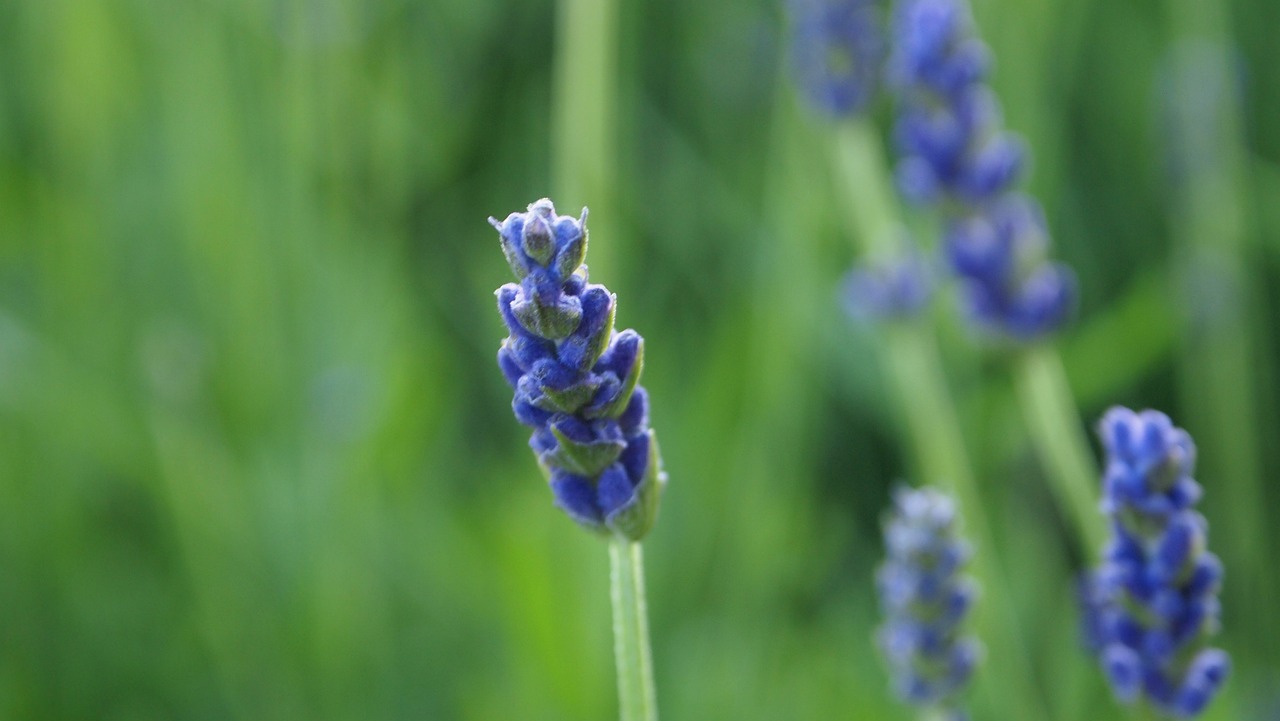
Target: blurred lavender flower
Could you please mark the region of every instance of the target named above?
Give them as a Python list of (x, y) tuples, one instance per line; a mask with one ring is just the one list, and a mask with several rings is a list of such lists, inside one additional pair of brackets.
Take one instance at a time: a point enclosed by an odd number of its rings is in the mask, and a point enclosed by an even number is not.
[(982, 330), (1025, 343), (1058, 329), (1069, 317), (1077, 297), (1074, 276), (1067, 267), (1047, 261), (1049, 241), (1042, 211), (1034, 199), (1011, 191), (1026, 161), (1023, 142), (1002, 127), (999, 103), (986, 83), (991, 54), (974, 33), (972, 17), (964, 0), (901, 0), (894, 11), (892, 40), (894, 44), (887, 74), (900, 99), (894, 136), (901, 158), (897, 168), (897, 183), (904, 197), (918, 204), (940, 206), (948, 216), (942, 245), (952, 271), (960, 278), (969, 316)]
[(841, 292), (844, 307), (851, 316), (865, 321), (903, 320), (918, 315), (928, 303), (932, 293), (932, 280), (928, 264), (916, 251), (908, 250), (896, 256), (856, 267), (847, 274)]
[(496, 292), (499, 310), (510, 332), (498, 351), (498, 364), (515, 392), (513, 406), (517, 420), (535, 429), (529, 442), (548, 477), (556, 504), (582, 525), (599, 532), (619, 534), (638, 541), (652, 528), (664, 479), (654, 433), (648, 428), (647, 393), (637, 384), (643, 365), (643, 340), (634, 330), (614, 331), (615, 296), (602, 285), (588, 284), (584, 260), (587, 247), (586, 209), (578, 219), (556, 215), (552, 202), (544, 198), (528, 206), (528, 213), (511, 213), (504, 222), (489, 218), (500, 234), (502, 249), (520, 285), (507, 283)]
[(930, 203), (947, 197), (965, 205), (975, 205), (999, 195), (1011, 186), (1023, 164), (1022, 141), (1001, 128), (999, 104), (985, 82), (991, 59), (988, 49), (975, 35), (968, 7), (960, 0), (903, 0), (895, 9), (893, 28), (894, 45), (889, 67), (889, 79), (901, 99), (894, 139), (903, 158), (898, 170), (900, 188), (910, 200)]
[(792, 59), (798, 83), (808, 99), (815, 107), (831, 116), (839, 117), (860, 113), (869, 106), (876, 93), (884, 55), (881, 21), (874, 0), (789, 0), (788, 9), (792, 19)]
[(1229, 656), (1222, 650), (1205, 647), (1207, 638), (1217, 632), (1219, 621), (1218, 593), (1223, 571), (1217, 556), (1206, 551), (1208, 522), (1194, 509), (1202, 490), (1192, 477), (1196, 449), (1189, 435), (1158, 411), (1135, 412), (1119, 406), (1108, 411), (1098, 427), (1108, 458), (1104, 479), (1103, 511), (1110, 517), (1113, 533), (1101, 565), (1087, 581), (1083, 593), (1085, 638), (1091, 650), (1097, 654), (1118, 699), (1129, 704), (1144, 696), (1157, 710), (1181, 719), (1198, 716), (1217, 692), (1231, 669)]
[(961, 719), (957, 697), (971, 676), (981, 653), (976, 639), (961, 636), (960, 629), (977, 592), (973, 583), (959, 573), (971, 553), (968, 544), (959, 537), (956, 508), (951, 498), (932, 488), (914, 490), (903, 487), (894, 492), (894, 508), (884, 528), (887, 558), (876, 576), (885, 621), (876, 638), (893, 672), (895, 688), (902, 700), (922, 708), (947, 712), (948, 718)]
[(1046, 260), (1049, 243), (1048, 232), (1039, 204), (1027, 195), (1006, 192), (981, 212), (949, 221), (943, 240), (943, 252), (950, 268), (963, 282), (961, 288), (967, 311), (974, 325), (993, 334), (1001, 334), (1017, 341), (1030, 341), (1055, 330), (1067, 320), (1074, 306), (1076, 291), (1075, 276), (1066, 265)]

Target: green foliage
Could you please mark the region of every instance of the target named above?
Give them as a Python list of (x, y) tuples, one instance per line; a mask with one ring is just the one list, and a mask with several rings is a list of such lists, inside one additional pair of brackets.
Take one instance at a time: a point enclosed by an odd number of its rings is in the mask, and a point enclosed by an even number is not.
[[(550, 193), (553, 3), (446, 0), (150, 2), (139, 0), (18, 0), (0, 4), (0, 719), (604, 719), (615, 712), (605, 549), (552, 509), (493, 360), (501, 330), (490, 291), (508, 278), (485, 217)], [(562, 205), (600, 210), (592, 247), (610, 259), (598, 278), (625, 299), (622, 322), (646, 336), (646, 379), (671, 483), (645, 553), (655, 668), (666, 719), (904, 719), (871, 648), (878, 518), (892, 480), (913, 475), (875, 366), (877, 335), (832, 321), (837, 280), (855, 253), (839, 219), (847, 206), (829, 172), (827, 128), (801, 111), (786, 83), (777, 3), (659, 1), (621, 7), (614, 208), (606, 216), (590, 197), (554, 196)], [(998, 61), (995, 79), (1011, 128), (1025, 132), (1037, 156), (1031, 189), (1045, 201), (1058, 252), (1082, 277), (1082, 316), (1061, 347), (1089, 424), (1110, 403), (1163, 408), (1194, 435), (1234, 447), (1213, 388), (1185, 380), (1234, 381), (1200, 367), (1216, 346), (1198, 344), (1220, 306), (1250, 340), (1229, 350), (1262, 439), (1280, 437), (1273, 330), (1277, 317), (1280, 64), (1274, 2), (1241, 0), (1230, 6), (1242, 60), (1244, 153), (1234, 182), (1232, 273), (1246, 273), (1250, 291), (1189, 320), (1173, 310), (1185, 287), (1189, 243), (1170, 189), (1155, 102), (1161, 65), (1175, 34), (1158, 2), (980, 0), (975, 11)], [(979, 353), (941, 304), (943, 350), (995, 534), (1008, 556), (1011, 601), (1026, 610), (1035, 678), (1056, 720), (1120, 718), (1096, 671), (1074, 646), (1069, 525), (1057, 516), (1009, 390), (1008, 362)], [(1238, 669), (1210, 719), (1274, 717), (1280, 631), (1268, 618), (1276, 486), (1241, 474), (1280, 463), (1280, 445), (1255, 442), (1248, 462), (1222, 456), (1211, 441), (1200, 449), (1206, 511), (1227, 568), (1223, 643)], [(1002, 679), (977, 675), (974, 718), (991, 718)], [(1214, 229), (1212, 207), (1193, 226)], [(1255, 487), (1251, 507), (1233, 490)]]

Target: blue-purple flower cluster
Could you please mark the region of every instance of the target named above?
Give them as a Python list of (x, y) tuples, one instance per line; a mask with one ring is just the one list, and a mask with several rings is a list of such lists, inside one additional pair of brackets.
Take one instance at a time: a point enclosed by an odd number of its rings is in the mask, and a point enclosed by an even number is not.
[(958, 697), (970, 678), (981, 653), (977, 640), (961, 634), (962, 625), (977, 593), (973, 583), (960, 572), (971, 554), (968, 544), (959, 537), (956, 506), (950, 497), (932, 488), (914, 490), (903, 487), (894, 492), (894, 507), (883, 530), (888, 557), (877, 573), (877, 583), (885, 620), (876, 637), (893, 673), (895, 690), (904, 701), (923, 708), (944, 711), (952, 718), (961, 718)]
[(638, 382), (643, 365), (643, 339), (633, 330), (614, 331), (615, 296), (603, 286), (589, 283), (584, 262), (587, 246), (586, 209), (580, 218), (556, 215), (552, 202), (544, 198), (528, 206), (528, 213), (511, 213), (503, 222), (489, 221), (499, 231), (502, 249), (520, 284), (505, 284), (496, 292), (499, 310), (510, 334), (499, 347), (498, 363), (514, 393), (513, 408), (518, 421), (535, 429), (529, 442), (548, 477), (556, 504), (580, 524), (597, 531), (639, 540), (652, 528), (665, 479), (652, 429), (648, 429), (647, 394)]
[(987, 331), (1023, 342), (1048, 334), (1064, 324), (1074, 306), (1076, 292), (1073, 274), (1064, 266), (1048, 261), (1048, 236), (1038, 202), (1012, 190), (1026, 161), (1023, 142), (1003, 128), (999, 104), (986, 82), (991, 62), (988, 48), (975, 36), (972, 18), (964, 0), (904, 0), (897, 5), (893, 20), (893, 48), (888, 71), (900, 101), (894, 136), (901, 158), (896, 171), (899, 188), (908, 201), (942, 207), (948, 215), (943, 247), (953, 272), (961, 279), (969, 313), (976, 324)]
[(1201, 487), (1192, 477), (1196, 451), (1192, 439), (1163, 413), (1149, 410), (1138, 413), (1119, 407), (1109, 410), (1100, 423), (1099, 432), (1108, 456), (1103, 485), (1103, 510), (1110, 518), (1113, 535), (1105, 551), (1103, 562), (1086, 584), (1085, 625), (1089, 645), (1096, 652), (1118, 699), (1130, 704), (1144, 697), (1160, 712), (1179, 718), (1192, 718), (1202, 711), (1221, 687), (1230, 670), (1230, 658), (1223, 650), (1205, 647), (1207, 638), (1216, 633), (1219, 623), (1218, 593), (1224, 569), (1216, 556), (1207, 551), (1207, 522), (1194, 508), (1201, 496)]
[(869, 106), (876, 93), (883, 63), (884, 47), (879, 14), (874, 0), (790, 0), (788, 6), (792, 20), (792, 60), (800, 88), (815, 107), (834, 118), (860, 113)]
[(858, 266), (847, 274), (841, 292), (844, 309), (855, 318), (868, 321), (903, 320), (916, 316), (927, 306), (932, 294), (932, 279), (928, 262), (911, 248), (896, 256)]

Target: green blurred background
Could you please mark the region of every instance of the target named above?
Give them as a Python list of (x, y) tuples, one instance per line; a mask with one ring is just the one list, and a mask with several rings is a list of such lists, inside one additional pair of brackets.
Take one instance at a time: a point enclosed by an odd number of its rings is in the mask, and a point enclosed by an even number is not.
[[(672, 481), (646, 554), (659, 701), (667, 719), (905, 719), (871, 647), (880, 514), (895, 479), (915, 479), (878, 366), (875, 332), (844, 320), (834, 290), (853, 257), (841, 187), (831, 169), (831, 125), (808, 113), (787, 83), (785, 14), (775, 1), (623, 1), (602, 40), (617, 59), (605, 180), (575, 183), (553, 171), (568, 110), (556, 113), (557, 12), (551, 0), (184, 0), (8, 0), (0, 4), (0, 719), (607, 719), (615, 714), (605, 547), (553, 508), (493, 358), (503, 332), (491, 294), (510, 275), (486, 220), (551, 194), (565, 213), (592, 205), (592, 276), (619, 294), (618, 324), (645, 334), (653, 421)], [(1036, 156), (1030, 187), (1045, 203), (1059, 256), (1078, 269), (1083, 295), (1078, 322), (1059, 342), (1086, 425), (1112, 403), (1163, 408), (1198, 439), (1212, 544), (1227, 563), (1224, 644), (1237, 667), (1212, 719), (1280, 719), (1274, 469), (1280, 461), (1275, 323), (1280, 316), (1280, 6), (1269, 0), (1071, 0), (978, 0), (977, 20), (998, 61), (993, 85)], [(1007, 354), (984, 350), (965, 333), (945, 295), (936, 312), (952, 383), (1036, 663), (1029, 669), (1057, 720), (1120, 718), (1095, 666), (1076, 645), (1072, 576), (1083, 560), (1048, 492), (1012, 395)], [(976, 718), (997, 718), (1001, 678), (978, 677)]]

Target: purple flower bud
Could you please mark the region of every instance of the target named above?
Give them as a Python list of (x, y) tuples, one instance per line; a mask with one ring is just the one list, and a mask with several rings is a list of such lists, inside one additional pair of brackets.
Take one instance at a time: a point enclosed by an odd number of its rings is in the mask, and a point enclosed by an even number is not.
[(1119, 644), (1114, 644), (1107, 647), (1103, 653), (1103, 666), (1117, 698), (1127, 703), (1133, 702), (1140, 692), (1142, 683), (1142, 669), (1140, 656), (1130, 648)]

